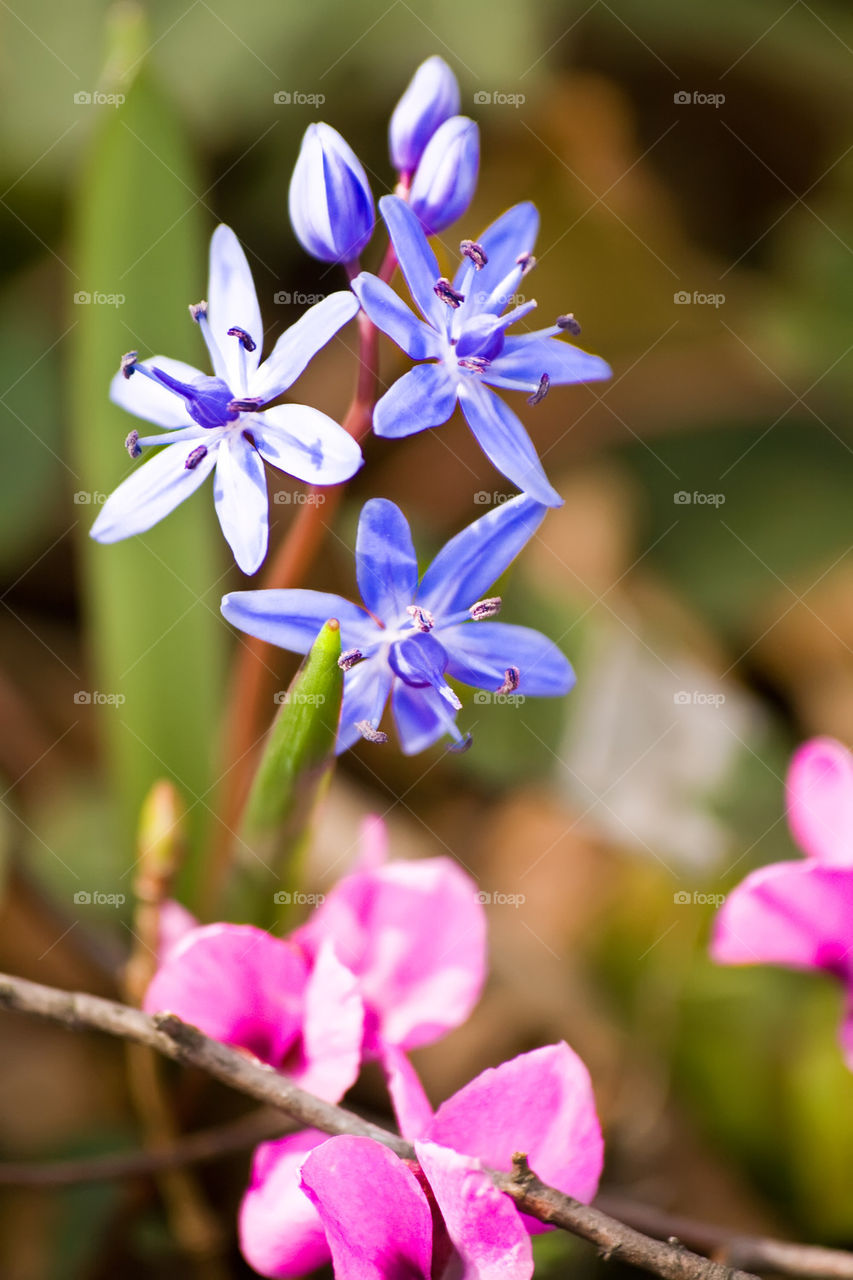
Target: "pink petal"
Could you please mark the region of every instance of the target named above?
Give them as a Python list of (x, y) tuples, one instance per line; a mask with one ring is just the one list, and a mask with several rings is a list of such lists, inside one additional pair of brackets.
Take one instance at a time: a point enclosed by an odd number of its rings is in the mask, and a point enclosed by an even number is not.
[(305, 1158), (313, 1149), (326, 1141), (326, 1135), (317, 1130), (305, 1130), (259, 1146), (254, 1155), (249, 1186), (244, 1196), (239, 1213), (239, 1232), (241, 1249), (248, 1263), (264, 1277), (300, 1277), (330, 1262), (330, 1254), (323, 1225), (315, 1208), (300, 1186), (300, 1172)]
[(161, 905), (159, 911), (159, 939), (158, 958), (163, 963), (169, 951), (189, 933), (199, 926), (195, 917), (180, 903), (173, 899), (166, 899)]
[[(439, 1107), (425, 1135), (426, 1139), (462, 1153), (479, 1157), (486, 1166), (509, 1172), (514, 1151), (527, 1153), (532, 1170), (544, 1181), (584, 1203), (595, 1196), (603, 1162), (603, 1144), (589, 1073), (580, 1058), (563, 1042), (521, 1055), (481, 1074)], [(524, 1217), (529, 1232), (542, 1231), (542, 1224)]]
[(787, 778), (787, 800), (789, 825), (795, 840), (807, 855), (828, 864), (853, 866), (853, 756), (842, 744), (832, 738), (815, 738), (801, 746), (792, 759)]
[(355, 976), (339, 962), (330, 943), (324, 943), (319, 950), (305, 990), (304, 1018), (298, 1064), (285, 1063), (285, 1068), (302, 1087), (328, 1101), (337, 1102), (356, 1080), (360, 1068), (364, 1026), (364, 1010)]
[(433, 1224), (428, 1202), (413, 1173), (393, 1152), (368, 1138), (344, 1136), (330, 1139), (308, 1157), (302, 1171), (302, 1186), (316, 1207), (325, 1227), (337, 1280), (430, 1280)]
[(716, 916), (710, 950), (713, 959), (719, 963), (736, 964), (770, 963), (799, 968), (823, 968), (843, 978), (853, 969), (853, 868), (828, 867), (813, 861), (771, 864), (752, 873), (728, 896)]
[(380, 1050), (380, 1058), (400, 1133), (409, 1140), (421, 1137), (426, 1131), (433, 1118), (433, 1110), (415, 1070), (403, 1051), (394, 1046), (383, 1045)]
[(373, 871), (385, 864), (388, 860), (389, 844), (386, 824), (380, 816), (372, 814), (363, 818), (359, 830), (359, 848), (356, 869), (362, 872)]
[(429, 1142), (416, 1142), (415, 1146), (419, 1161), (433, 1191), (449, 1235), (465, 1265), (464, 1280), (528, 1280), (534, 1274), (531, 1242), (523, 1220), (510, 1199), (496, 1188), (478, 1160)]
[(844, 1014), (839, 1037), (843, 1056), (848, 1069), (853, 1070), (853, 991), (848, 987)]
[(466, 1020), (479, 996), (485, 975), (486, 941), (485, 913), (477, 900), (475, 883), (450, 859), (436, 858), (415, 862), (396, 862), (345, 877), (332, 891), (297, 938), (312, 953), (324, 938), (331, 939), (342, 962), (358, 976), (366, 1006), (373, 1013), (377, 1039), (407, 1049), (430, 1043)]
[(220, 1041), (247, 1049), (260, 1059), (278, 1067), (301, 1030), (303, 994), (307, 979), (307, 965), (297, 948), (250, 925), (213, 924), (193, 930), (169, 952), (148, 987), (143, 1004), (145, 1012), (170, 1011)]

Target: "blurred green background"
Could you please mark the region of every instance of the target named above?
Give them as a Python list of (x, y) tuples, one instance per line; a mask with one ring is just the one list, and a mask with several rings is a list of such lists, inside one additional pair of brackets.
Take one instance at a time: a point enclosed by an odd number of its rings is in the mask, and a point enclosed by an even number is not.
[[(582, 344), (611, 361), (612, 383), (557, 391), (535, 409), (517, 405), (565, 499), (510, 576), (506, 616), (547, 628), (576, 663), (580, 685), (565, 705), (465, 706), (476, 747), (465, 757), (403, 758), (361, 747), (339, 769), (322, 818), (311, 874), (322, 885), (346, 866), (359, 813), (385, 812), (400, 854), (457, 853), (488, 893), (525, 896), (521, 906), (488, 905), (494, 975), (470, 1025), (417, 1059), (435, 1100), (490, 1062), (562, 1036), (590, 1062), (608, 1137), (607, 1191), (721, 1224), (853, 1245), (853, 1086), (835, 1045), (840, 994), (817, 976), (713, 969), (705, 954), (714, 901), (755, 865), (794, 854), (783, 820), (783, 771), (794, 743), (817, 732), (853, 742), (853, 437), (848, 406), (853, 375), (853, 12), (829, 0), (736, 0), (494, 3), (174, 0), (144, 4), (18, 0), (0, 7), (0, 219), (0, 603), (0, 763), (2, 778), (0, 965), (40, 980), (107, 991), (131, 941), (129, 909), (85, 901), (96, 893), (128, 897), (136, 809), (154, 778), (172, 777), (187, 800), (192, 841), (183, 897), (198, 905), (225, 755), (219, 727), (235, 640), (217, 614), (221, 592), (241, 584), (204, 498), (133, 543), (101, 549), (86, 538), (100, 500), (131, 467), (121, 444), (132, 423), (106, 400), (108, 380), (127, 348), (203, 362), (185, 306), (204, 296), (206, 241), (219, 219), (234, 226), (252, 262), (270, 344), (312, 296), (342, 286), (335, 271), (305, 257), (288, 226), (286, 190), (303, 129), (320, 117), (341, 130), (366, 164), (377, 197), (394, 183), (386, 152), (387, 116), (418, 62), (437, 51), (451, 63), (482, 132), (482, 181), (469, 215), (441, 238), (444, 261), (513, 201), (534, 198), (543, 214), (536, 273), (526, 279), (542, 320), (571, 309), (584, 325)], [(0, 1048), (0, 1159), (47, 1159), (135, 1145), (117, 1048), (12, 1020)], [(7, 1192), (0, 1206), (0, 1273), (13, 1279), (187, 1274), (150, 1184)], [(505, 490), (459, 420), (401, 444), (374, 440), (313, 583), (352, 593), (350, 551), (360, 499), (380, 493), (403, 504), (425, 550), (502, 498)], [(347, 331), (317, 358), (297, 387), (299, 398), (341, 416), (355, 375), (354, 337)], [(220, 1274), (244, 1275), (230, 1228), (247, 1165), (240, 1155), (199, 1175), (224, 1224)], [(596, 1266), (586, 1250), (548, 1236), (538, 1274), (585, 1274)], [(233, 1100), (199, 1085), (181, 1094), (188, 1129), (233, 1113)], [(275, 538), (294, 519), (298, 491), (271, 477)], [(399, 351), (383, 349), (383, 379), (404, 368)]]

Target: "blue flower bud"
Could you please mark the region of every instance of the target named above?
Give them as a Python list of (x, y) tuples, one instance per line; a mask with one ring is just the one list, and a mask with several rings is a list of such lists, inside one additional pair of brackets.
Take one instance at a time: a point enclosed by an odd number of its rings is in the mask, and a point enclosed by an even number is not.
[(476, 187), (479, 161), (479, 130), (475, 122), (464, 116), (454, 116), (444, 122), (433, 135), (426, 147), (416, 170), (409, 197), (409, 203), (428, 235), (441, 231), (459, 218), (469, 206)]
[(324, 123), (314, 123), (307, 128), (294, 169), (289, 190), (289, 214), (295, 234), (307, 252), (320, 260), (330, 262), (349, 262), (357, 258), (371, 238), (375, 220), (373, 198), (365, 171), (355, 154), (337, 131)]
[(391, 160), (397, 170), (404, 175), (413, 173), (430, 139), (442, 123), (459, 112), (460, 104), (459, 86), (451, 69), (440, 56), (432, 56), (420, 65), (394, 110), (389, 124), (389, 139)]

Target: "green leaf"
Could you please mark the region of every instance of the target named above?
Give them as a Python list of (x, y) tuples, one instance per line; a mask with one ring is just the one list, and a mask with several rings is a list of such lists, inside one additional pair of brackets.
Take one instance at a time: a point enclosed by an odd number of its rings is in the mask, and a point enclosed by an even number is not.
[[(343, 673), (337, 662), (341, 653), (340, 625), (333, 619), (325, 624), (286, 693), (281, 695), (281, 704), (271, 726), (261, 761), (250, 792), (243, 821), (243, 863), (256, 889), (272, 898), (272, 889), (281, 885), (292, 897), (298, 887), (298, 866), (318, 799), (326, 787), (332, 771), (343, 689)], [(293, 905), (285, 901), (272, 902), (273, 907)]]
[[(204, 366), (203, 346), (186, 307), (203, 296), (205, 239), (197, 180), (180, 123), (167, 100), (143, 68), (131, 85), (113, 78), (108, 87), (126, 95), (121, 107), (99, 106), (89, 162), (79, 187), (74, 260), (76, 270), (71, 394), (77, 501), (91, 518), (81, 522), (81, 555), (92, 666), (90, 694), (113, 695), (100, 715), (104, 753), (119, 795), (121, 823), (120, 867), (130, 859), (139, 806), (156, 778), (169, 777), (188, 797), (191, 839), (198, 850), (209, 816), (206, 798), (212, 785), (225, 640), (219, 612), (220, 540), (209, 489), (196, 495), (149, 533), (111, 546), (98, 545), (85, 536), (100, 502), (134, 467), (122, 447), (127, 431), (141, 423), (110, 403), (108, 390), (122, 353), (133, 347), (145, 355), (161, 352)], [(128, 59), (128, 32), (119, 32), (114, 39), (112, 63)]]

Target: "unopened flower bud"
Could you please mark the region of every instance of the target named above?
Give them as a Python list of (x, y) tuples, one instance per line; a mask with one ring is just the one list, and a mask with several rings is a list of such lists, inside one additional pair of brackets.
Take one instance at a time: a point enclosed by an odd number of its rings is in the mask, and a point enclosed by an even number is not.
[(375, 220), (373, 198), (365, 171), (355, 154), (338, 132), (325, 123), (314, 123), (306, 130), (289, 187), (289, 214), (296, 236), (307, 252), (322, 261), (347, 263), (356, 259), (370, 240)]
[(414, 172), (428, 143), (441, 124), (458, 113), (460, 106), (460, 91), (455, 76), (445, 61), (440, 56), (432, 56), (420, 65), (394, 110), (389, 127), (389, 140), (391, 160), (397, 170), (404, 175)]
[(445, 121), (432, 136), (417, 167), (410, 192), (409, 203), (429, 235), (439, 232), (453, 223), (467, 210), (475, 191), (479, 164), (479, 129), (475, 122), (464, 116), (453, 116)]

